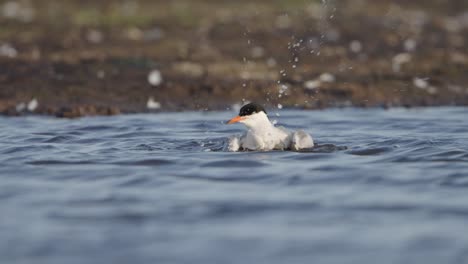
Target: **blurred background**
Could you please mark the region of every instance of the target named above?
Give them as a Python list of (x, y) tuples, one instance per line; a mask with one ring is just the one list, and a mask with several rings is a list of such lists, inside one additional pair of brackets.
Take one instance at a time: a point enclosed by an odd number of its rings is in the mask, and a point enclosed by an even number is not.
[(374, 107), (448, 105), (468, 105), (468, 2), (461, 0), (444, 1), (440, 0), (379, 0), (334, 1), (290, 0), (246, 1), (194, 0), (161, 1), (135, 0), (68, 1), (48, 0), (1, 0), (0, 8), (0, 112), (7, 115), (16, 115), (29, 112), (67, 117), (155, 111), (227, 109), (244, 101), (257, 101), (271, 107), (293, 107), (310, 109), (347, 106)]
[[(65, 0), (0, 0), (0, 263), (38, 263), (57, 264), (114, 263), (380, 263), (468, 264), (468, 237), (466, 233), (468, 214), (468, 144), (467, 107), (468, 97), (468, 0), (236, 0)], [(227, 152), (228, 139), (245, 131), (242, 126), (224, 125), (247, 100), (264, 104), (273, 123), (312, 134), (316, 147), (301, 151)], [(149, 112), (158, 114), (119, 114)]]

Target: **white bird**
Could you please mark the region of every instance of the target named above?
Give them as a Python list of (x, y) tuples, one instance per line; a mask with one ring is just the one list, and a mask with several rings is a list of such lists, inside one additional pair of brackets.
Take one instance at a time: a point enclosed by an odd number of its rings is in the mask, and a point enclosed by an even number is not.
[(241, 108), (238, 116), (231, 119), (228, 124), (238, 123), (236, 122), (242, 123), (247, 126), (248, 130), (245, 134), (240, 137), (231, 137), (229, 140), (228, 149), (229, 151), (250, 150), (262, 151), (277, 150), (298, 150), (312, 148), (314, 144), (312, 137), (307, 133), (301, 130), (293, 132), (290, 132), (284, 128), (280, 127), (275, 127), (270, 121), (264, 108), (260, 105), (253, 103), (249, 103)]

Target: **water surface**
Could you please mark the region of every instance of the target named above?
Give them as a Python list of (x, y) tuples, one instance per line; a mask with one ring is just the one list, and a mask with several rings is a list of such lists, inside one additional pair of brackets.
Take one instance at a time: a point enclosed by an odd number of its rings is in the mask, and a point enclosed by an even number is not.
[(0, 118), (0, 263), (296, 263), (468, 263), (468, 127), (465, 108), (427, 108), (423, 109), (363, 110), (283, 111), (277, 119), (281, 125), (294, 129), (301, 128), (312, 134), (319, 147), (311, 152), (252, 152), (232, 153), (223, 151), (226, 137), (242, 132), (242, 125), (227, 126), (222, 123), (233, 116), (232, 112), (152, 114), (85, 118), (72, 120), (38, 117)]

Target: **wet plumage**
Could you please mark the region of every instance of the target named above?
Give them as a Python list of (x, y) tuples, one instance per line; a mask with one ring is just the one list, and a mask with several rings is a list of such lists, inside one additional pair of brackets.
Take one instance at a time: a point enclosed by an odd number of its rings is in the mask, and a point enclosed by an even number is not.
[(276, 150), (297, 150), (309, 148), (312, 148), (314, 145), (312, 137), (307, 133), (301, 130), (293, 132), (291, 132), (282, 127), (275, 127), (269, 120), (265, 110), (260, 104), (250, 103), (241, 108), (238, 116), (231, 119), (227, 124), (242, 123), (249, 129), (240, 137), (231, 137), (229, 140), (228, 151), (251, 150), (263, 151)]

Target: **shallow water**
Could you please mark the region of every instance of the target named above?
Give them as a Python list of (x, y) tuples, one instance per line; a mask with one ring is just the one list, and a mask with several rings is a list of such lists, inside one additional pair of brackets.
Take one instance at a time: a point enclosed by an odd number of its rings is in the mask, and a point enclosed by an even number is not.
[(468, 263), (468, 139), (467, 108), (427, 108), (423, 109), (363, 110), (354, 109), (313, 111), (282, 111), (277, 121), (288, 128), (302, 128), (313, 135), (319, 147), (312, 152), (254, 152), (232, 153), (222, 151), (226, 138), (243, 130), (241, 125), (228, 126), (221, 123), (233, 116), (233, 112), (153, 114), (87, 118), (68, 120), (40, 117), (0, 118), (0, 263), (381, 263)]

